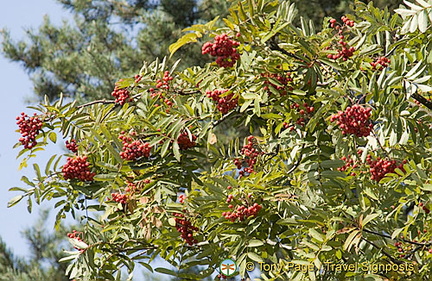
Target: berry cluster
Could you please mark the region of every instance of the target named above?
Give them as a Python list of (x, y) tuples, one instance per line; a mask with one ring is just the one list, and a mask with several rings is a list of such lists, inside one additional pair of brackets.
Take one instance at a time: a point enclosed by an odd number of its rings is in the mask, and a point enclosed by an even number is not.
[(227, 95), (223, 95), (229, 90), (225, 89), (220, 90), (208, 91), (206, 93), (207, 97), (211, 98), (213, 101), (217, 103), (217, 109), (223, 114), (225, 114), (236, 107), (237, 107), (238, 103), (238, 97), (234, 98), (234, 94), (232, 93), (231, 93)]
[(242, 159), (238, 158), (234, 159), (234, 164), (236, 165), (237, 169), (242, 169), (243, 165), (245, 165), (245, 168), (239, 172), (240, 177), (245, 176), (245, 173), (250, 174), (254, 172), (254, 165), (256, 164), (258, 156), (263, 154), (263, 152), (260, 152), (256, 147), (256, 141), (255, 137), (251, 136), (250, 135), (247, 139), (247, 144), (243, 146), (240, 152), (241, 154), (245, 156), (246, 157)]
[[(300, 126), (304, 126), (311, 115), (314, 112), (315, 108), (307, 103), (304, 103), (301, 107), (301, 105), (297, 103), (294, 103), (290, 106), (293, 110), (294, 108), (301, 117), (296, 120), (295, 123)], [(294, 130), (295, 125), (284, 122), (284, 128), (287, 129)]]
[[(79, 232), (75, 230), (73, 230), (72, 233), (67, 233), (67, 237), (71, 239), (76, 239), (77, 241), (84, 242), (81, 237), (82, 233), (83, 232)], [(76, 249), (80, 251), (80, 252), (84, 252), (85, 250), (86, 249), (82, 249), (75, 247), (74, 248)]]
[[(81, 237), (82, 233), (83, 232), (79, 232), (75, 230), (71, 231), (73, 232), (67, 234), (66, 236), (71, 239), (76, 239), (77, 241), (84, 242)], [(75, 247), (74, 248), (81, 252), (84, 252), (85, 250), (86, 249), (82, 249)]]
[(371, 179), (376, 181), (378, 182), (383, 178), (384, 178), (387, 173), (394, 173), (395, 169), (398, 168), (404, 171), (403, 166), (407, 161), (405, 159), (401, 164), (397, 165), (397, 162), (394, 160), (383, 159), (379, 157), (375, 160), (372, 160), (371, 156), (369, 154), (366, 159), (367, 164), (371, 167), (370, 168), (369, 170), (371, 175)]
[(187, 132), (183, 132), (178, 136), (177, 140), (179, 147), (182, 150), (186, 150), (190, 148), (193, 148), (196, 144), (195, 140), (198, 138), (194, 135), (193, 134), (191, 135), (192, 139), (190, 138), (188, 133)]
[(206, 42), (202, 47), (202, 54), (209, 54), (213, 56), (217, 57), (216, 62), (219, 67), (232, 67), (235, 63), (240, 57), (239, 52), (238, 54), (236, 48), (241, 44), (238, 42), (230, 39), (227, 34), (222, 34), (218, 35), (214, 38), (214, 43)]
[(175, 219), (176, 223), (176, 227), (177, 231), (181, 233), (181, 238), (189, 245), (193, 245), (199, 242), (195, 239), (193, 236), (193, 231), (198, 231), (199, 229), (191, 224), (191, 222), (185, 218), (184, 219), (184, 215), (179, 213), (176, 213), (173, 215), (177, 217)]
[(141, 75), (137, 74), (134, 76), (135, 81), (134, 79), (135, 84), (136, 83), (139, 83), (141, 81), (142, 77)]
[(147, 159), (150, 155), (151, 147), (149, 143), (143, 143), (142, 141), (138, 140), (134, 140), (130, 137), (125, 135), (123, 131), (122, 133), (119, 137), (120, 141), (121, 139), (123, 144), (122, 152), (120, 152), (120, 157), (123, 159), (133, 161), (141, 157), (146, 157)]
[(170, 89), (169, 82), (173, 80), (173, 78), (170, 74), (169, 71), (165, 71), (162, 79), (157, 79), (156, 84), (156, 88), (167, 90), (169, 90)]
[[(293, 81), (293, 79), (290, 72), (287, 73), (283, 75), (274, 73), (261, 73), (261, 77), (268, 78), (270, 78), (264, 81), (265, 87), (264, 85), (264, 90), (265, 90), (269, 93), (267, 94), (272, 94), (272, 92), (269, 87), (272, 87), (277, 90), (280, 94), (280, 96), (284, 96), (286, 95), (288, 91), (292, 91), (294, 89), (291, 85)], [(269, 79), (277, 80), (279, 84), (277, 85), (271, 82)]]
[(165, 92), (169, 90), (170, 88), (169, 82), (173, 79), (172, 75), (171, 77), (169, 71), (165, 71), (162, 79), (157, 79), (156, 84), (156, 88), (160, 90), (160, 91), (155, 90), (157, 89), (151, 88), (149, 89), (151, 98), (157, 98), (163, 100), (163, 101), (166, 105), (170, 107), (173, 105), (173, 101), (168, 98), (165, 96)]
[(127, 185), (126, 189), (125, 187), (125, 192), (130, 193), (134, 193), (139, 189), (137, 185), (133, 182), (129, 182), (128, 180)]
[(342, 16), (341, 19), (346, 26), (352, 27), (354, 26), (354, 22), (355, 21), (351, 20), (345, 16)]
[(67, 233), (67, 237), (71, 239), (77, 239), (79, 241), (83, 241), (81, 237), (80, 237), (82, 234), (82, 232), (78, 232), (75, 230), (73, 230), (72, 233)]
[(130, 97), (130, 92), (125, 88), (121, 88), (121, 89), (116, 86), (114, 90), (111, 94), (114, 98), (115, 96), (115, 103), (122, 105), (132, 100)]
[(87, 156), (77, 156), (72, 158), (68, 156), (66, 164), (62, 167), (62, 171), (64, 179), (66, 180), (73, 179), (77, 179), (81, 181), (92, 181), (95, 175), (95, 173), (91, 172), (90, 169), (90, 164), (87, 160)]
[(417, 205), (419, 205), (419, 207), (421, 207), (423, 211), (427, 214), (431, 213), (430, 212), (430, 209), (425, 206), (423, 202), (421, 202)]
[(182, 194), (178, 196), (178, 202), (182, 204), (183, 204), (186, 198), (186, 195)]
[(75, 153), (77, 153), (78, 149), (77, 143), (76, 143), (75, 139), (71, 139), (70, 141), (66, 140), (66, 148), (72, 152)]
[(343, 134), (353, 134), (359, 137), (364, 137), (369, 136), (373, 128), (373, 124), (369, 119), (371, 115), (371, 108), (366, 108), (357, 104), (350, 107), (346, 107), (345, 111), (340, 111), (336, 114), (332, 115), (330, 119), (332, 122), (336, 121)]
[[(337, 170), (342, 172), (346, 171), (350, 169), (354, 169), (358, 167), (358, 165), (354, 159), (350, 156), (346, 157), (344, 156), (340, 159), (346, 162), (345, 163), (344, 166), (337, 168)], [(351, 172), (350, 176), (356, 176), (356, 174), (355, 172)]]
[(34, 116), (30, 117), (22, 111), (21, 116), (16, 117), (17, 122), (15, 123), (18, 125), (20, 133), (23, 136), (19, 138), (19, 140), (24, 146), (24, 148), (29, 149), (33, 148), (37, 143), (36, 138), (42, 129), (43, 123), (35, 113)]
[(113, 193), (111, 195), (111, 198), (108, 198), (109, 201), (112, 201), (120, 203), (123, 205), (127, 204), (128, 196), (127, 194)]
[(386, 67), (390, 64), (390, 59), (389, 59), (386, 57), (383, 56), (378, 58), (375, 61), (370, 63), (370, 66), (371, 64), (373, 70), (381, 70)]
[(253, 205), (249, 206), (241, 205), (237, 205), (235, 208), (233, 205), (229, 205), (230, 208), (235, 210), (231, 211), (221, 213), (224, 217), (232, 222), (234, 222), (238, 219), (239, 221), (243, 221), (248, 218), (251, 217), (255, 217), (257, 214), (262, 208), (261, 204), (255, 203)]
[(346, 27), (353, 27), (354, 25), (354, 21), (350, 20), (347, 17), (343, 16), (341, 18), (342, 22), (343, 20), (344, 26), (342, 26), (338, 25), (336, 19), (330, 19), (330, 27), (334, 28), (338, 32), (339, 38), (338, 44), (340, 45), (340, 49), (336, 50), (339, 52), (336, 54), (329, 54), (326, 56), (330, 59), (334, 59), (335, 60), (341, 58), (345, 61), (352, 56), (355, 51), (355, 47), (348, 47), (348, 42), (344, 41), (345, 37), (343, 34), (345, 26)]

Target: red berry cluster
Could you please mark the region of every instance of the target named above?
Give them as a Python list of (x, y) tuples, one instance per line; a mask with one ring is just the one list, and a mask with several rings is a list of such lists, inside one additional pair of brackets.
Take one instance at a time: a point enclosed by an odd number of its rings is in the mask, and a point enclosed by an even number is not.
[(152, 88), (149, 89), (151, 98), (158, 98), (162, 100), (166, 105), (170, 107), (173, 105), (173, 101), (166, 97), (164, 91), (168, 91), (170, 88), (169, 82), (173, 79), (172, 75), (171, 77), (169, 71), (165, 71), (162, 79), (157, 79), (156, 84), (156, 88), (162, 91), (157, 91), (156, 89)]
[(73, 179), (77, 179), (81, 181), (92, 181), (95, 175), (95, 173), (91, 172), (90, 169), (90, 164), (87, 160), (87, 156), (77, 156), (72, 158), (68, 156), (66, 164), (62, 167), (62, 171), (64, 179), (66, 180)]
[(77, 153), (78, 149), (78, 147), (76, 143), (75, 139), (71, 139), (70, 141), (66, 140), (66, 148), (72, 152), (75, 153)]
[(218, 274), (216, 277), (220, 279), (227, 279), (227, 276), (223, 274)]
[(255, 203), (253, 205), (249, 206), (242, 205), (238, 205), (235, 207), (231, 205), (229, 207), (235, 210), (231, 211), (221, 213), (224, 217), (232, 222), (234, 222), (238, 219), (239, 221), (243, 221), (248, 218), (251, 217), (255, 217), (257, 214), (262, 208), (261, 204)]
[(430, 209), (425, 206), (423, 202), (421, 202), (417, 205), (419, 205), (419, 207), (421, 207), (426, 214), (429, 214), (430, 213)]
[(141, 81), (142, 77), (141, 75), (137, 74), (134, 76), (135, 81), (134, 79), (135, 84), (136, 83), (139, 83)]
[(83, 241), (81, 237), (80, 237), (82, 234), (82, 232), (78, 232), (75, 230), (74, 229), (72, 233), (67, 233), (67, 237), (71, 239), (77, 239), (79, 241)]
[(182, 204), (183, 204), (186, 198), (186, 195), (182, 194), (178, 196), (178, 202)]
[(23, 111), (20, 116), (16, 117), (17, 122), (15, 123), (18, 125), (20, 133), (23, 136), (18, 139), (24, 146), (24, 148), (29, 149), (33, 148), (37, 143), (36, 138), (42, 129), (43, 123), (35, 113), (34, 116), (30, 117), (26, 114)]
[(222, 34), (218, 35), (214, 38), (214, 43), (206, 42), (202, 47), (202, 54), (209, 54), (213, 56), (217, 57), (216, 62), (219, 67), (232, 67), (235, 63), (240, 57), (239, 52), (238, 54), (236, 48), (241, 44), (238, 42), (230, 39), (227, 34)]
[(197, 231), (200, 229), (192, 225), (190, 221), (186, 219), (184, 215), (179, 213), (176, 213), (173, 215), (177, 217), (175, 219), (176, 223), (176, 227), (177, 231), (181, 233), (181, 238), (189, 245), (193, 245), (199, 242), (195, 239), (193, 236), (193, 231)]
[(269, 87), (270, 86), (274, 88), (279, 92), (281, 96), (285, 96), (286, 95), (288, 91), (292, 91), (294, 89), (291, 85), (293, 81), (293, 79), (290, 72), (287, 73), (282, 75), (277, 73), (261, 73), (261, 76), (265, 78), (270, 78), (278, 81), (281, 85), (277, 85), (273, 83), (269, 80), (264, 81), (265, 87), (264, 85), (264, 90), (266, 90), (269, 94), (273, 94), (272, 93)]
[[(294, 103), (290, 106), (292, 110), (294, 108), (301, 117), (296, 120), (295, 123), (300, 126), (304, 126), (311, 115), (314, 112), (315, 108), (307, 103), (304, 103), (301, 107), (301, 105), (297, 103)], [(291, 131), (294, 130), (294, 125), (285, 122), (284, 124), (284, 128), (288, 129), (288, 127)]]
[(229, 90), (225, 89), (220, 90), (208, 91), (206, 93), (207, 97), (211, 98), (213, 101), (217, 103), (217, 108), (222, 114), (226, 114), (227, 113), (231, 110), (238, 106), (238, 97), (234, 98), (234, 94), (232, 93), (229, 94), (224, 96), (224, 94)]
[(126, 189), (125, 187), (125, 192), (130, 193), (134, 193), (139, 189), (137, 185), (133, 182), (129, 182), (128, 180), (127, 185)]
[(108, 198), (109, 201), (112, 201), (120, 203), (124, 205), (126, 204), (128, 199), (128, 195), (127, 194), (113, 193), (111, 194), (111, 198)]
[[(357, 161), (356, 161), (350, 156), (346, 157), (344, 156), (340, 159), (346, 162), (345, 163), (344, 166), (337, 168), (337, 170), (342, 172), (346, 171), (350, 169), (354, 169), (358, 167)], [(351, 172), (350, 176), (356, 176), (356, 174), (355, 172)]]
[(386, 57), (383, 56), (378, 58), (375, 61), (370, 63), (372, 67), (373, 70), (377, 70), (375, 69), (381, 70), (386, 67), (390, 64), (390, 59), (389, 59)]
[(373, 124), (369, 119), (371, 115), (371, 108), (367, 107), (367, 108), (357, 104), (350, 107), (346, 107), (345, 111), (340, 111), (336, 114), (332, 115), (330, 119), (332, 122), (336, 121), (343, 134), (353, 134), (359, 137), (364, 137), (369, 136), (373, 128)]
[(195, 140), (198, 138), (194, 135), (193, 134), (191, 135), (192, 139), (190, 139), (189, 135), (187, 132), (183, 132), (178, 136), (177, 140), (179, 147), (182, 150), (186, 150), (190, 148), (193, 148), (196, 144)]
[[(76, 239), (78, 241), (83, 242), (82, 237), (81, 239), (82, 232), (79, 232), (75, 230), (73, 230), (72, 233), (67, 233), (67, 237), (71, 239)], [(86, 249), (82, 249), (75, 247), (74, 248), (82, 252), (86, 251), (84, 250)]]
[(348, 27), (352, 27), (354, 26), (354, 22), (355, 21), (351, 20), (345, 16), (342, 16), (341, 19), (345, 25), (350, 26)]
[(120, 141), (121, 139), (123, 144), (122, 152), (120, 152), (120, 157), (123, 159), (133, 161), (141, 157), (146, 157), (147, 159), (150, 155), (151, 147), (149, 143), (143, 143), (142, 141), (138, 140), (134, 140), (130, 137), (123, 134), (125, 132), (121, 132), (123, 133), (119, 136)]
[(370, 168), (369, 170), (371, 175), (371, 179), (376, 181), (378, 182), (383, 178), (384, 178), (387, 173), (394, 173), (395, 169), (398, 168), (404, 171), (403, 166), (407, 161), (405, 160), (400, 164), (398, 166), (396, 160), (393, 160), (383, 159), (379, 157), (375, 160), (372, 160), (371, 156), (369, 154), (366, 159), (367, 164), (371, 167)]
[[(341, 19), (346, 26), (353, 27), (354, 25), (354, 21), (352, 20), (348, 20), (350, 19), (345, 16), (342, 16)], [(341, 26), (337, 24), (337, 20), (335, 19), (331, 19), (329, 20), (330, 24), (330, 27), (335, 29), (337, 30), (341, 29)]]
[(340, 49), (338, 49), (338, 54), (329, 54), (326, 56), (330, 59), (334, 59), (335, 60), (341, 58), (345, 61), (352, 56), (356, 48), (352, 47), (348, 47), (348, 42), (344, 41), (345, 37), (343, 34), (345, 26), (346, 27), (353, 27), (354, 25), (354, 21), (350, 20), (347, 17), (343, 16), (341, 18), (342, 22), (343, 20), (344, 26), (342, 26), (338, 25), (336, 19), (330, 19), (330, 26), (336, 30), (337, 32), (338, 30), (339, 39), (338, 44), (340, 45)]
[(157, 79), (156, 84), (156, 88), (167, 90), (171, 89), (170, 88), (169, 82), (173, 80), (173, 78), (170, 74), (169, 71), (165, 71), (162, 79)]
[(246, 157), (242, 159), (238, 158), (234, 159), (234, 164), (236, 165), (237, 169), (242, 169), (242, 168), (245, 163), (245, 168), (239, 172), (240, 177), (245, 176), (245, 173), (250, 174), (254, 172), (254, 165), (256, 164), (258, 156), (263, 154), (263, 152), (260, 152), (256, 147), (256, 141), (255, 137), (251, 136), (250, 135), (247, 139), (247, 144), (243, 146), (240, 152), (241, 154), (245, 156)]
[(121, 88), (121, 89), (116, 86), (114, 90), (111, 94), (112, 96), (116, 98), (115, 101), (115, 103), (117, 103), (121, 105), (125, 104), (127, 102), (131, 101), (130, 94), (130, 92), (125, 88)]

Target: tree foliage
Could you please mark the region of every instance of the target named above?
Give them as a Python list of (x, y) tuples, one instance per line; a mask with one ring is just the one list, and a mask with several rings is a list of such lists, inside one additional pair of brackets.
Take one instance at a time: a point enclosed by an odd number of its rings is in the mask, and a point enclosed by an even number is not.
[[(144, 61), (149, 61), (169, 55), (167, 47), (181, 36), (181, 30), (194, 24), (203, 23), (217, 16), (225, 16), (229, 5), (227, 1), (166, 0), (160, 1), (139, 0), (135, 1), (65, 0), (56, 1), (71, 14), (73, 20), (66, 21), (60, 26), (53, 25), (47, 16), (39, 29), (28, 29), (26, 38), (15, 42), (7, 31), (3, 32), (2, 50), (4, 55), (12, 61), (19, 62), (32, 78), (36, 95), (41, 99), (46, 95), (53, 101), (62, 93), (66, 96), (76, 99), (82, 102), (109, 97), (117, 78), (131, 75), (135, 69), (139, 69)], [(296, 1), (300, 15), (312, 19), (319, 30), (323, 16), (339, 17), (350, 10), (348, 0)], [(208, 61), (199, 55), (199, 49), (195, 44), (178, 50), (173, 60), (182, 58), (181, 67), (200, 65)], [(379, 6), (392, 8), (399, 4), (401, 0), (375, 1)]]
[[(223, 22), (192, 25), (170, 49), (174, 51), (208, 36), (213, 39), (201, 44), (215, 62), (179, 70), (165, 60), (147, 63), (133, 75), (117, 81), (113, 94), (116, 100), (98, 100), (83, 104), (47, 100), (34, 107), (39, 113), (32, 119), (24, 114), (20, 118), (20, 130), (24, 137), (36, 135), (36, 146), (19, 150), (23, 165), (49, 142), (66, 139), (71, 153), (53, 156), (44, 167), (34, 164), (36, 179), (21, 178), (29, 187), (11, 189), (22, 193), (10, 201), (11, 206), (25, 198), (29, 202), (55, 199), (59, 221), (68, 213), (85, 210), (87, 215), (83, 233), (70, 239), (76, 250), (62, 260), (71, 262), (68, 269), (71, 278), (79, 280), (115, 280), (123, 266), (130, 272), (139, 264), (149, 269), (185, 279), (200, 280), (218, 271), (221, 260), (229, 257), (237, 262), (241, 278), (248, 278), (250, 265), (273, 264), (272, 270), (261, 270), (264, 280), (339, 280), (388, 279), (431, 280), (431, 175), (432, 171), (430, 142), (432, 121), (430, 109), (432, 47), (431, 42), (432, 2), (418, 0), (391, 13), (361, 2), (355, 2), (355, 12), (338, 19), (325, 18), (322, 31), (317, 32), (312, 22), (300, 17), (298, 26), (294, 20), (298, 14), (294, 4), (283, 1), (245, 0), (234, 2)], [(221, 143), (215, 128), (227, 123), (236, 128), (248, 128), (252, 135), (246, 138), (232, 138), (228, 144)], [(178, 269), (150, 268), (149, 262), (159, 255)], [(192, 275), (186, 270), (198, 264), (204, 269)], [(39, 120), (43, 122), (42, 128), (31, 125)]]

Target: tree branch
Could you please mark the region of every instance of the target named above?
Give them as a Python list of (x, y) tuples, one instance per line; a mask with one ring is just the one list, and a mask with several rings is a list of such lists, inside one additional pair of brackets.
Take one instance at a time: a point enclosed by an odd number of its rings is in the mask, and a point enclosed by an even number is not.
[(417, 93), (415, 93), (410, 96), (422, 104), (427, 107), (427, 108), (432, 110), (432, 101), (430, 101), (425, 98), (421, 95)]
[(362, 239), (371, 245), (379, 250), (393, 262), (393, 263), (398, 264), (403, 264), (404, 262), (398, 260), (393, 257), (388, 253), (371, 241), (367, 240), (366, 238), (362, 237)]
[(410, 240), (404, 239), (395, 239), (391, 237), (392, 236), (386, 234), (380, 233), (366, 229), (363, 229), (364, 232), (380, 236), (386, 238), (394, 240), (400, 240), (407, 243), (419, 246), (426, 247), (432, 245), (432, 242), (425, 243), (415, 242)]
[(278, 51), (287, 56), (303, 62), (304, 62), (301, 58), (294, 54), (287, 51), (282, 48), (277, 44), (276, 39), (277, 34), (275, 34), (275, 35), (271, 37), (269, 41), (270, 43), (270, 49), (273, 50)]

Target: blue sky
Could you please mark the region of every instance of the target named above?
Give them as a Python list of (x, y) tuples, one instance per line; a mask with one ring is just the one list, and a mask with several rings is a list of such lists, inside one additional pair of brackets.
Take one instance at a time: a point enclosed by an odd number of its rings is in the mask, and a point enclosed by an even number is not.
[[(15, 117), (22, 112), (32, 112), (26, 108), (25, 99), (32, 98), (32, 84), (28, 76), (17, 63), (12, 63), (0, 55), (0, 95), (2, 100), (0, 111), (0, 172), (1, 177), (0, 188), (0, 236), (15, 253), (22, 256), (27, 254), (28, 248), (20, 233), (27, 226), (32, 225), (38, 216), (38, 207), (34, 208), (32, 214), (28, 214), (25, 202), (21, 202), (13, 208), (7, 208), (7, 203), (9, 199), (18, 193), (7, 192), (9, 188), (15, 186), (23, 186), (20, 181), (21, 175), (26, 175), (32, 178), (33, 174), (30, 168), (18, 171), (19, 160), (15, 159), (18, 149), (11, 149), (20, 135), (14, 131), (17, 129)], [(61, 24), (62, 18), (70, 17), (67, 12), (53, 0), (22, 0), (20, 1), (8, 1), (0, 10), (0, 29), (7, 28), (14, 39), (24, 38), (25, 34), (25, 28), (36, 28), (42, 23), (44, 15), (49, 15), (53, 23)], [(60, 145), (51, 147), (46, 153), (41, 153), (41, 157), (36, 160), (40, 163), (46, 162), (50, 153), (57, 153), (62, 151)], [(52, 223), (47, 226), (51, 229)], [(44, 204), (45, 207), (51, 206)]]

